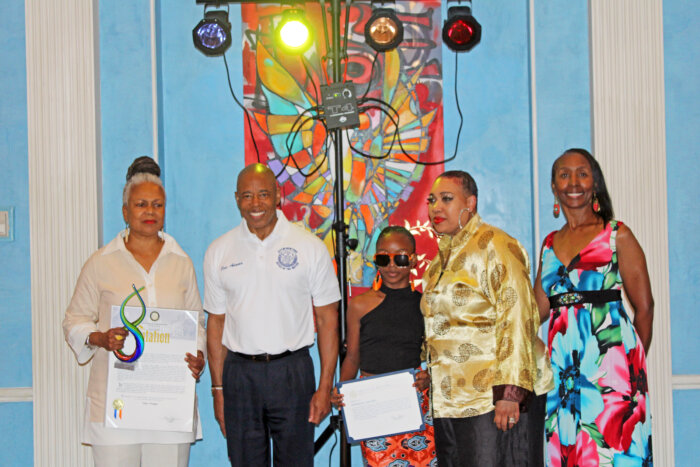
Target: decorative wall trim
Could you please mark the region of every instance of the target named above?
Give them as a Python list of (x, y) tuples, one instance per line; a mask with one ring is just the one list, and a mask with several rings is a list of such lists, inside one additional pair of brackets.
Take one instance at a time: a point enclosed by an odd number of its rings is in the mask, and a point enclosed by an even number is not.
[(541, 237), (540, 228), (540, 204), (539, 155), (538, 126), (537, 123), (538, 114), (537, 109), (537, 92), (536, 49), (535, 32), (536, 28), (535, 19), (535, 0), (529, 0), (528, 5), (529, 60), (530, 102), (531, 159), (533, 218), (533, 254), (531, 261), (533, 268), (533, 277), (536, 275), (538, 262), (535, 258), (539, 258), (541, 245), (540, 241)]
[(648, 0), (641, 5), (638, 0), (601, 1), (590, 0), (589, 5), (590, 18), (592, 123), (594, 153), (602, 165), (618, 217), (630, 227), (645, 251), (656, 306), (651, 350), (648, 357), (650, 390), (653, 416), (654, 460), (660, 465), (674, 465), (670, 319), (666, 166), (663, 32), (662, 0)]
[(682, 374), (680, 375), (673, 375), (672, 379), (673, 383), (673, 390), (696, 390), (700, 389), (700, 375), (694, 374)]
[(157, 35), (156, 0), (150, 0), (149, 4), (150, 24), (150, 47), (151, 69), (151, 93), (152, 115), (152, 133), (153, 137), (152, 150), (152, 157), (157, 163), (159, 160), (159, 136), (158, 95), (158, 71), (157, 48)]
[(98, 174), (97, 57), (97, 0), (39, 0), (25, 1), (28, 128), (32, 327), (32, 365), (34, 405), (34, 465), (60, 465), (83, 466), (92, 465), (91, 453), (80, 441), (88, 367), (79, 367), (74, 356), (64, 341), (61, 322), (82, 264), (98, 246), (99, 212)]
[(13, 402), (33, 402), (33, 391), (31, 387), (14, 387), (12, 388), (0, 388), (0, 403)]

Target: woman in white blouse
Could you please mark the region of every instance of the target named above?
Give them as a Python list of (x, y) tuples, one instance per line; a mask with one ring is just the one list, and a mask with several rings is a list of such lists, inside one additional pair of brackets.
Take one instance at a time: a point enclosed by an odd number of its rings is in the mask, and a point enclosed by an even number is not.
[[(155, 465), (184, 466), (188, 465), (190, 444), (201, 437), (201, 428), (195, 403), (193, 430), (188, 432), (119, 429), (107, 428), (105, 424), (105, 404), (109, 352), (123, 348), (127, 332), (123, 327), (110, 327), (110, 317), (112, 306), (121, 304), (133, 291), (132, 284), (137, 288), (144, 287), (140, 294), (147, 307), (195, 310), (199, 312), (197, 355), (187, 354), (182, 359), (197, 380), (205, 365), (206, 341), (202, 308), (194, 270), (191, 260), (172, 237), (162, 232), (165, 210), (165, 194), (158, 165), (146, 155), (136, 159), (127, 173), (127, 182), (124, 188), (122, 213), (127, 226), (116, 238), (93, 254), (84, 264), (62, 324), (66, 340), (76, 355), (79, 364), (85, 364), (92, 359), (81, 442), (91, 445), (96, 467)], [(137, 298), (133, 297), (128, 305), (139, 305)]]

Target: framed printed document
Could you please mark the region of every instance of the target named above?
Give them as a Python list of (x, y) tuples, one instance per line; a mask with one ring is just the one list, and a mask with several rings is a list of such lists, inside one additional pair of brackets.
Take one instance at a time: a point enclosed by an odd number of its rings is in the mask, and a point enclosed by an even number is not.
[(415, 369), (400, 371), (339, 383), (338, 390), (344, 397), (342, 411), (348, 442), (353, 443), (369, 439), (423, 430), (425, 426), (422, 416), (417, 390), (413, 385), (415, 381)]
[[(138, 326), (143, 342), (143, 352), (138, 359), (129, 363), (120, 360), (110, 352), (105, 409), (105, 424), (108, 428), (191, 432), (194, 424), (195, 382), (185, 360), (185, 353), (197, 354), (198, 311), (155, 308), (147, 308), (143, 319)], [(111, 315), (111, 327), (122, 326), (120, 307), (114, 306)], [(126, 318), (141, 316), (141, 307), (125, 307)], [(124, 350), (128, 354), (136, 345), (136, 339), (130, 333), (126, 340)]]

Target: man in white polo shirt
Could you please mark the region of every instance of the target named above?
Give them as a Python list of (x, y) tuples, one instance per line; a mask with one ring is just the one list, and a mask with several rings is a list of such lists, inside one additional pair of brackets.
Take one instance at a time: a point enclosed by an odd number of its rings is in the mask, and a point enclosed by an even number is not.
[[(305, 229), (290, 223), (276, 207), (281, 201), (274, 174), (262, 163), (245, 167), (238, 177), (236, 199), (243, 220), (240, 225), (215, 240), (207, 250), (204, 261), (205, 292), (204, 308), (209, 314), (207, 329), (208, 348), (215, 416), (227, 441), (228, 453), (232, 466), (270, 466), (270, 437), (273, 448), (274, 466), (313, 466), (314, 427), (330, 412), (330, 395), (338, 351), (338, 321), (337, 308), (340, 294), (331, 259), (323, 242)], [(314, 370), (308, 349), (314, 342), (314, 315), (317, 332), (321, 369), (319, 385), (315, 388)]]

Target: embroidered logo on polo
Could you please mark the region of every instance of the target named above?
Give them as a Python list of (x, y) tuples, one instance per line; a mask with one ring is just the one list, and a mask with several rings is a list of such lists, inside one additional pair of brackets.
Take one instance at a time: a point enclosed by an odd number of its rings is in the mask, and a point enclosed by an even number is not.
[(288, 247), (279, 249), (278, 254), (277, 265), (281, 268), (286, 270), (290, 270), (294, 269), (299, 265), (298, 260), (298, 254), (296, 249)]

